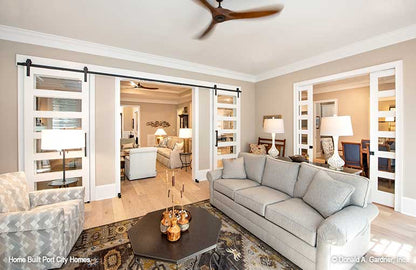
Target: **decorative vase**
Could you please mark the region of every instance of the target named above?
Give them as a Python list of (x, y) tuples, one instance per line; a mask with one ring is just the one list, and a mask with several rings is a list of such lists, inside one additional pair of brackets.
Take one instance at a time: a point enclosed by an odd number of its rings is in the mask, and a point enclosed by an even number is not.
[(160, 223), (160, 231), (164, 234), (168, 233), (167, 232), (167, 228), (168, 229), (171, 223), (171, 221), (170, 217), (169, 212), (164, 211), (166, 212), (163, 213), (163, 217)]
[(178, 222), (180, 228), (182, 232), (187, 231), (189, 227), (190, 223), (189, 225), (189, 220), (188, 220), (186, 212), (182, 211), (184, 212), (181, 212), (181, 216)]
[(181, 235), (181, 230), (178, 224), (177, 225), (177, 220), (175, 217), (171, 219), (171, 224), (167, 230), (167, 237), (168, 241), (173, 242), (177, 241), (180, 239)]

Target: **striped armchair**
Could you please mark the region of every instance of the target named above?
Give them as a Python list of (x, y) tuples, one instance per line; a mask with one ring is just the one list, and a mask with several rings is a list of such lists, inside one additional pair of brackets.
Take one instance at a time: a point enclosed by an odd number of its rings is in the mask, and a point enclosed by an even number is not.
[[(43, 269), (58, 268), (62, 266), (62, 258), (66, 258), (82, 231), (84, 222), (84, 187), (79, 187), (28, 192), (27, 182), (23, 172), (0, 174), (0, 269)], [(52, 261), (26, 264), (9, 262), (9, 258), (27, 258), (27, 256), (56, 258)]]

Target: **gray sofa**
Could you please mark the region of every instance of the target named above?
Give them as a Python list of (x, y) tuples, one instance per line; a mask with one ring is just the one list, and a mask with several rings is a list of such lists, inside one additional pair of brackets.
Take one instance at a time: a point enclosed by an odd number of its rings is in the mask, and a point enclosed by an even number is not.
[[(209, 171), (207, 177), (210, 182), (210, 203), (300, 267), (307, 270), (349, 269), (353, 267), (354, 263), (338, 263), (334, 262), (333, 256), (343, 256), (360, 258), (368, 251), (370, 239), (370, 227), (372, 221), (378, 214), (378, 208), (369, 200), (370, 186), (369, 179), (360, 176), (348, 174), (331, 170), (305, 163), (296, 163), (276, 160), (269, 157), (240, 152), (240, 157), (244, 157), (244, 167), (246, 174), (246, 179), (223, 179), (223, 170)], [(319, 180), (318, 173), (329, 176), (336, 185), (346, 186), (350, 189), (348, 200), (342, 201), (344, 207), (329, 216), (320, 212), (311, 206), (314, 200), (331, 206), (331, 200), (323, 197), (337, 197), (332, 195), (325, 195), (325, 188), (318, 188)], [(347, 193), (342, 189), (332, 193)], [(311, 194), (317, 194), (314, 198), (310, 198)]]

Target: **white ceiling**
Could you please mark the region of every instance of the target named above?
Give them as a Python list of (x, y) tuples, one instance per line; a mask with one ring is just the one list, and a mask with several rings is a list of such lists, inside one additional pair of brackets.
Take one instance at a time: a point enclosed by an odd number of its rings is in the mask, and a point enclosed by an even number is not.
[(228, 0), (224, 0), (223, 7), (235, 10), (242, 10), (281, 3), (286, 7), (279, 16), (262, 19), (226, 22), (218, 26), (209, 38), (201, 41), (193, 38), (209, 24), (211, 18), (209, 12), (190, 0), (169, 1), (165, 0), (75, 0), (67, 1), (45, 0), (0, 0), (0, 24), (16, 27), (148, 53), (226, 69), (252, 75), (259, 75), (276, 68), (283, 67), (308, 58), (411, 25), (416, 24), (416, 0), (410, 0)]

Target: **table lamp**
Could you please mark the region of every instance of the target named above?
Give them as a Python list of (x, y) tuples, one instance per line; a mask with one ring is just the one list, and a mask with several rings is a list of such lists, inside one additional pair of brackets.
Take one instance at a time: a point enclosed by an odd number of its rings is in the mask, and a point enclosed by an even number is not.
[(341, 170), (345, 164), (344, 160), (339, 156), (338, 149), (338, 144), (339, 136), (352, 136), (353, 132), (351, 120), (351, 116), (333, 116), (331, 117), (322, 117), (321, 121), (320, 134), (322, 136), (332, 136), (334, 143), (334, 152), (333, 156), (328, 159), (328, 163), (331, 169)]
[(189, 153), (189, 139), (192, 138), (192, 129), (190, 128), (180, 128), (179, 131), (179, 137), (184, 139), (184, 153)]
[(41, 130), (41, 150), (56, 150), (61, 152), (63, 157), (63, 167), (62, 165), (63, 176), (62, 181), (64, 186), (66, 181), (65, 174), (65, 156), (69, 149), (77, 149), (85, 147), (85, 133), (81, 130), (66, 130), (50, 129), (46, 130)]
[(158, 128), (155, 133), (154, 135), (157, 136), (157, 143), (161, 143), (159, 142), (164, 138), (162, 137), (168, 134), (164, 131), (164, 129), (163, 128)]
[(278, 133), (284, 133), (284, 123), (283, 119), (278, 119), (272, 118), (270, 119), (265, 119), (264, 126), (264, 132), (273, 134), (272, 135), (272, 146), (269, 151), (268, 154), (274, 158), (278, 158), (279, 152), (275, 145), (275, 134)]

